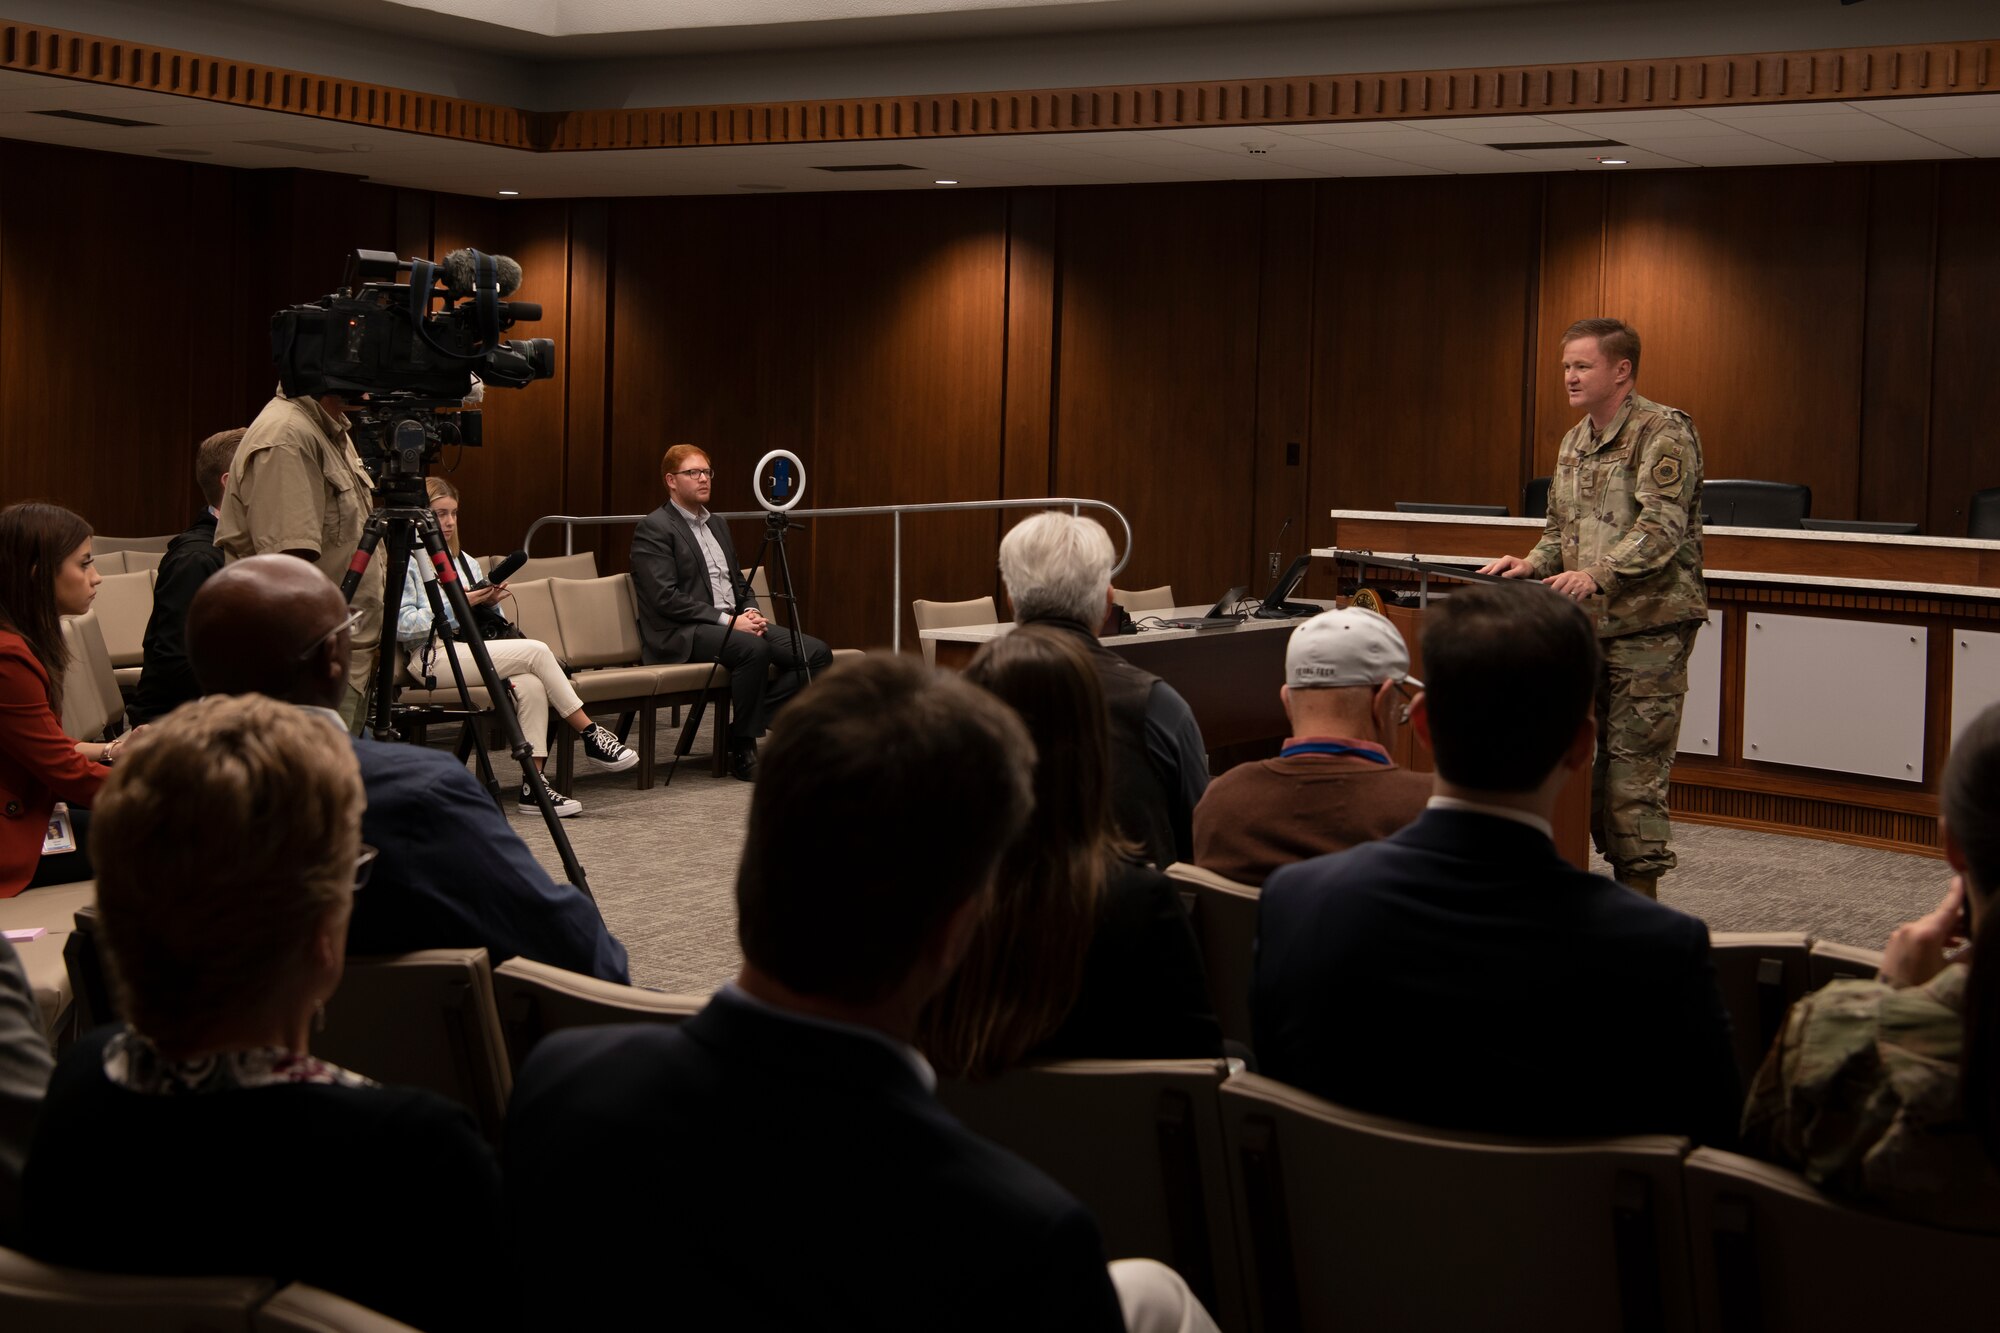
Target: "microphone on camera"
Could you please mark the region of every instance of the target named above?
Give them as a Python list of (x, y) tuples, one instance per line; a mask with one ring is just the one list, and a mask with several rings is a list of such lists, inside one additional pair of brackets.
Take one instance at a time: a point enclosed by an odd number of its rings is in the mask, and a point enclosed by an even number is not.
[(486, 581), (490, 584), (497, 584), (503, 582), (526, 563), (529, 558), (525, 550), (516, 550), (501, 561), (490, 572)]
[[(462, 247), (446, 255), (441, 265), (448, 296), (455, 300), (473, 296), (477, 285), (479, 251)], [(490, 256), (495, 266), (499, 297), (506, 298), (519, 289), (523, 278), (522, 269), (518, 262), (504, 255)]]

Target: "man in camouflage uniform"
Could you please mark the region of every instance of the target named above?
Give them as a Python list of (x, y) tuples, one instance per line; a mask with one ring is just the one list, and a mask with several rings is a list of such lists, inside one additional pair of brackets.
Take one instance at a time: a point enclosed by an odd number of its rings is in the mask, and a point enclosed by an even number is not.
[(1605, 661), (1598, 697), (1598, 748), (1592, 774), (1592, 837), (1622, 883), (1655, 897), (1659, 875), (1675, 866), (1666, 801), (1687, 684), (1687, 665), (1694, 638), (1708, 614), (1701, 568), (1700, 496), (1703, 473), (1700, 438), (1686, 413), (1649, 401), (1634, 390), (1641, 350), (1637, 333), (1617, 319), (1586, 319), (1571, 326), (1562, 338), (1563, 369), (1570, 405), (1587, 413), (1562, 442), (1549, 494), (1545, 534), (1526, 558), (1507, 556), (1486, 565), (1481, 572), (1544, 580), (1548, 587), (1579, 600), (1594, 615)]

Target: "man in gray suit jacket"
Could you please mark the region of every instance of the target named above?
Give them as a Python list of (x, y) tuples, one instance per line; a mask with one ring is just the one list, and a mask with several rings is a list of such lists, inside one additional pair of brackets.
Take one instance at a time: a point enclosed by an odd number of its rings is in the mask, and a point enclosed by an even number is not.
[(775, 708), (832, 663), (830, 648), (817, 639), (772, 625), (763, 615), (740, 566), (726, 523), (707, 510), (714, 475), (708, 455), (692, 444), (677, 444), (666, 451), (661, 470), (669, 500), (640, 522), (634, 536), (631, 560), (645, 663), (720, 662), (731, 674), (730, 762), (734, 776), (749, 782), (754, 776), (756, 744)]

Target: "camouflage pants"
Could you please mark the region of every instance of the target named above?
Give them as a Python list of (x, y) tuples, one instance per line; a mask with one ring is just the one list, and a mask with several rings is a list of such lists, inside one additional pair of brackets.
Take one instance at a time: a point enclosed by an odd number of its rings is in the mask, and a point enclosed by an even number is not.
[(1700, 621), (1602, 640), (1605, 661), (1597, 695), (1598, 745), (1592, 773), (1591, 827), (1594, 844), (1620, 875), (1652, 876), (1673, 869), (1677, 860), (1667, 844), (1670, 830), (1667, 796), (1687, 685), (1687, 662)]

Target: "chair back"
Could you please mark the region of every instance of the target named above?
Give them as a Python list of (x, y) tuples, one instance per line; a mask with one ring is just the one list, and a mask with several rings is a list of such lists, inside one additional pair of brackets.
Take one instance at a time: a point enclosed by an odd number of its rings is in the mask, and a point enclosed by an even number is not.
[(939, 1087), (940, 1102), (970, 1128), (1033, 1163), (1080, 1200), (1096, 1217), (1108, 1258), (1153, 1257), (1178, 1271), (1224, 1327), (1240, 1327), (1244, 1294), (1228, 1190), (1218, 1094), (1230, 1062), (1195, 1060), (1080, 1060), (1025, 1066), (986, 1081), (945, 1080)]
[(72, 917), (74, 929), (64, 941), (63, 955), (77, 1018), (76, 1029), (81, 1034), (121, 1018), (108, 978), (98, 937), (98, 911), (94, 901), (76, 905)]
[(1546, 518), (1548, 499), (1552, 476), (1538, 476), (1530, 479), (1523, 489), (1522, 511), (1523, 517)]
[(1210, 996), (1225, 1038), (1252, 1045), (1249, 999), (1252, 980), (1260, 887), (1238, 883), (1206, 869), (1178, 861), (1167, 867), (1165, 874), (1193, 892), (1195, 900), (1191, 918), (1202, 952)]
[[(994, 624), (999, 620), (995, 600), (991, 595), (957, 602), (942, 602), (917, 599), (911, 604), (917, 630), (949, 628), (964, 625)], [(920, 640), (926, 663), (936, 665), (936, 645), (933, 641)]]
[(1967, 537), (1979, 539), (2000, 540), (2000, 486), (1976, 491), (1968, 504)]
[(572, 666), (580, 669), (638, 664), (642, 653), (632, 581), (629, 573), (585, 580), (554, 578), (549, 581), (565, 659)]
[(1826, 941), (1814, 941), (1810, 947), (1808, 965), (1808, 988), (1816, 992), (1831, 980), (1843, 978), (1869, 980), (1876, 978), (1882, 964), (1883, 954), (1881, 950), (1869, 949)]
[[(92, 611), (81, 616), (61, 618), (62, 635), (69, 660), (64, 672), (61, 724), (64, 733), (74, 740), (84, 741), (100, 739), (114, 718), (114, 711), (106, 701), (106, 691), (97, 678), (98, 658), (110, 680), (110, 690), (116, 693), (116, 680)], [(115, 713), (122, 715), (122, 697)]]
[(349, 959), (340, 987), (325, 1006), (325, 1028), (313, 1038), (314, 1054), (381, 1082), (424, 1088), (466, 1105), (489, 1138), (498, 1142), (512, 1075), (501, 1034), (487, 954), (483, 948), (425, 950), (397, 956)]
[(162, 554), (167, 550), (176, 534), (153, 537), (116, 537), (93, 534), (92, 539), (93, 556), (99, 558), (108, 553), (138, 552), (157, 555)]
[(1801, 520), (1810, 514), (1811, 491), (1808, 485), (1759, 480), (1725, 479), (1704, 482), (1701, 493), (1701, 507), (1705, 523), (1720, 526), (1797, 529)]
[(274, 1279), (250, 1277), (166, 1277), (106, 1274), (46, 1264), (10, 1249), (0, 1248), (0, 1327), (11, 1333), (70, 1333), (87, 1329), (94, 1333), (207, 1333), (212, 1330), (252, 1328), (252, 1310), (275, 1291)]
[[(1690, 1155), (1684, 1169), (1696, 1310), (1703, 1329), (1756, 1329), (1763, 1333), (1821, 1333), (1827, 1329), (1946, 1328), (1989, 1327), (1994, 1317), (1990, 1292), (1978, 1275), (2000, 1269), (2000, 1236), (1931, 1228), (1861, 1210), (1832, 1200), (1789, 1169), (1704, 1147)], [(1917, 1290), (1910, 1285), (1922, 1274), (1940, 1275)], [(1921, 1303), (1922, 1316), (1913, 1315), (1912, 1298)]]
[(1111, 590), (1112, 600), (1126, 610), (1128, 614), (1135, 615), (1172, 608), (1177, 604), (1174, 599), (1172, 585), (1161, 585), (1150, 589), (1133, 591)]
[(510, 589), (522, 582), (554, 578), (588, 580), (597, 578), (599, 573), (594, 552), (586, 551), (560, 556), (531, 558), (522, 564), (508, 580)]
[(93, 545), (93, 566), (102, 577), (107, 578), (129, 572), (125, 551), (105, 551), (97, 548), (94, 540)]
[(527, 638), (544, 642), (560, 660), (568, 660), (556, 611), (550, 579), (524, 581), (510, 580), (509, 589), (514, 598), (503, 604), (505, 611)]
[(1224, 1083), (1220, 1096), (1235, 1206), (1254, 1314), (1251, 1326), (1272, 1333), (1327, 1329), (1531, 1329), (1552, 1333), (1627, 1329), (1680, 1330), (1692, 1327), (1681, 1164), (1689, 1141), (1669, 1135), (1535, 1142), (1434, 1130), (1352, 1112), (1268, 1079), (1239, 1073)]
[(155, 569), (142, 569), (131, 572), (105, 575), (92, 606), (102, 630), (112, 667), (134, 667), (143, 665), (143, 641), (153, 604), (153, 590), (157, 575)]
[(518, 957), (503, 962), (492, 974), (495, 997), (509, 1057), (514, 1067), (519, 1067), (542, 1037), (558, 1029), (638, 1022), (676, 1024), (701, 1011), (708, 997), (664, 993), (607, 981)]
[(771, 593), (768, 565), (759, 564), (754, 571), (747, 569), (740, 571), (748, 578), (754, 594), (768, 619), (772, 612)]
[(1809, 986), (1809, 939), (1802, 932), (1716, 932), (1711, 936), (1711, 952), (1722, 997), (1730, 1018), (1736, 1061), (1744, 1086), (1748, 1086), (1772, 1044), (1792, 1003), (1807, 993)]
[(130, 549), (124, 552), (125, 572), (134, 572), (148, 569), (157, 571), (162, 563), (165, 550), (138, 549)]
[(317, 1287), (295, 1282), (284, 1287), (255, 1310), (252, 1326), (258, 1333), (418, 1333), (411, 1326)]

